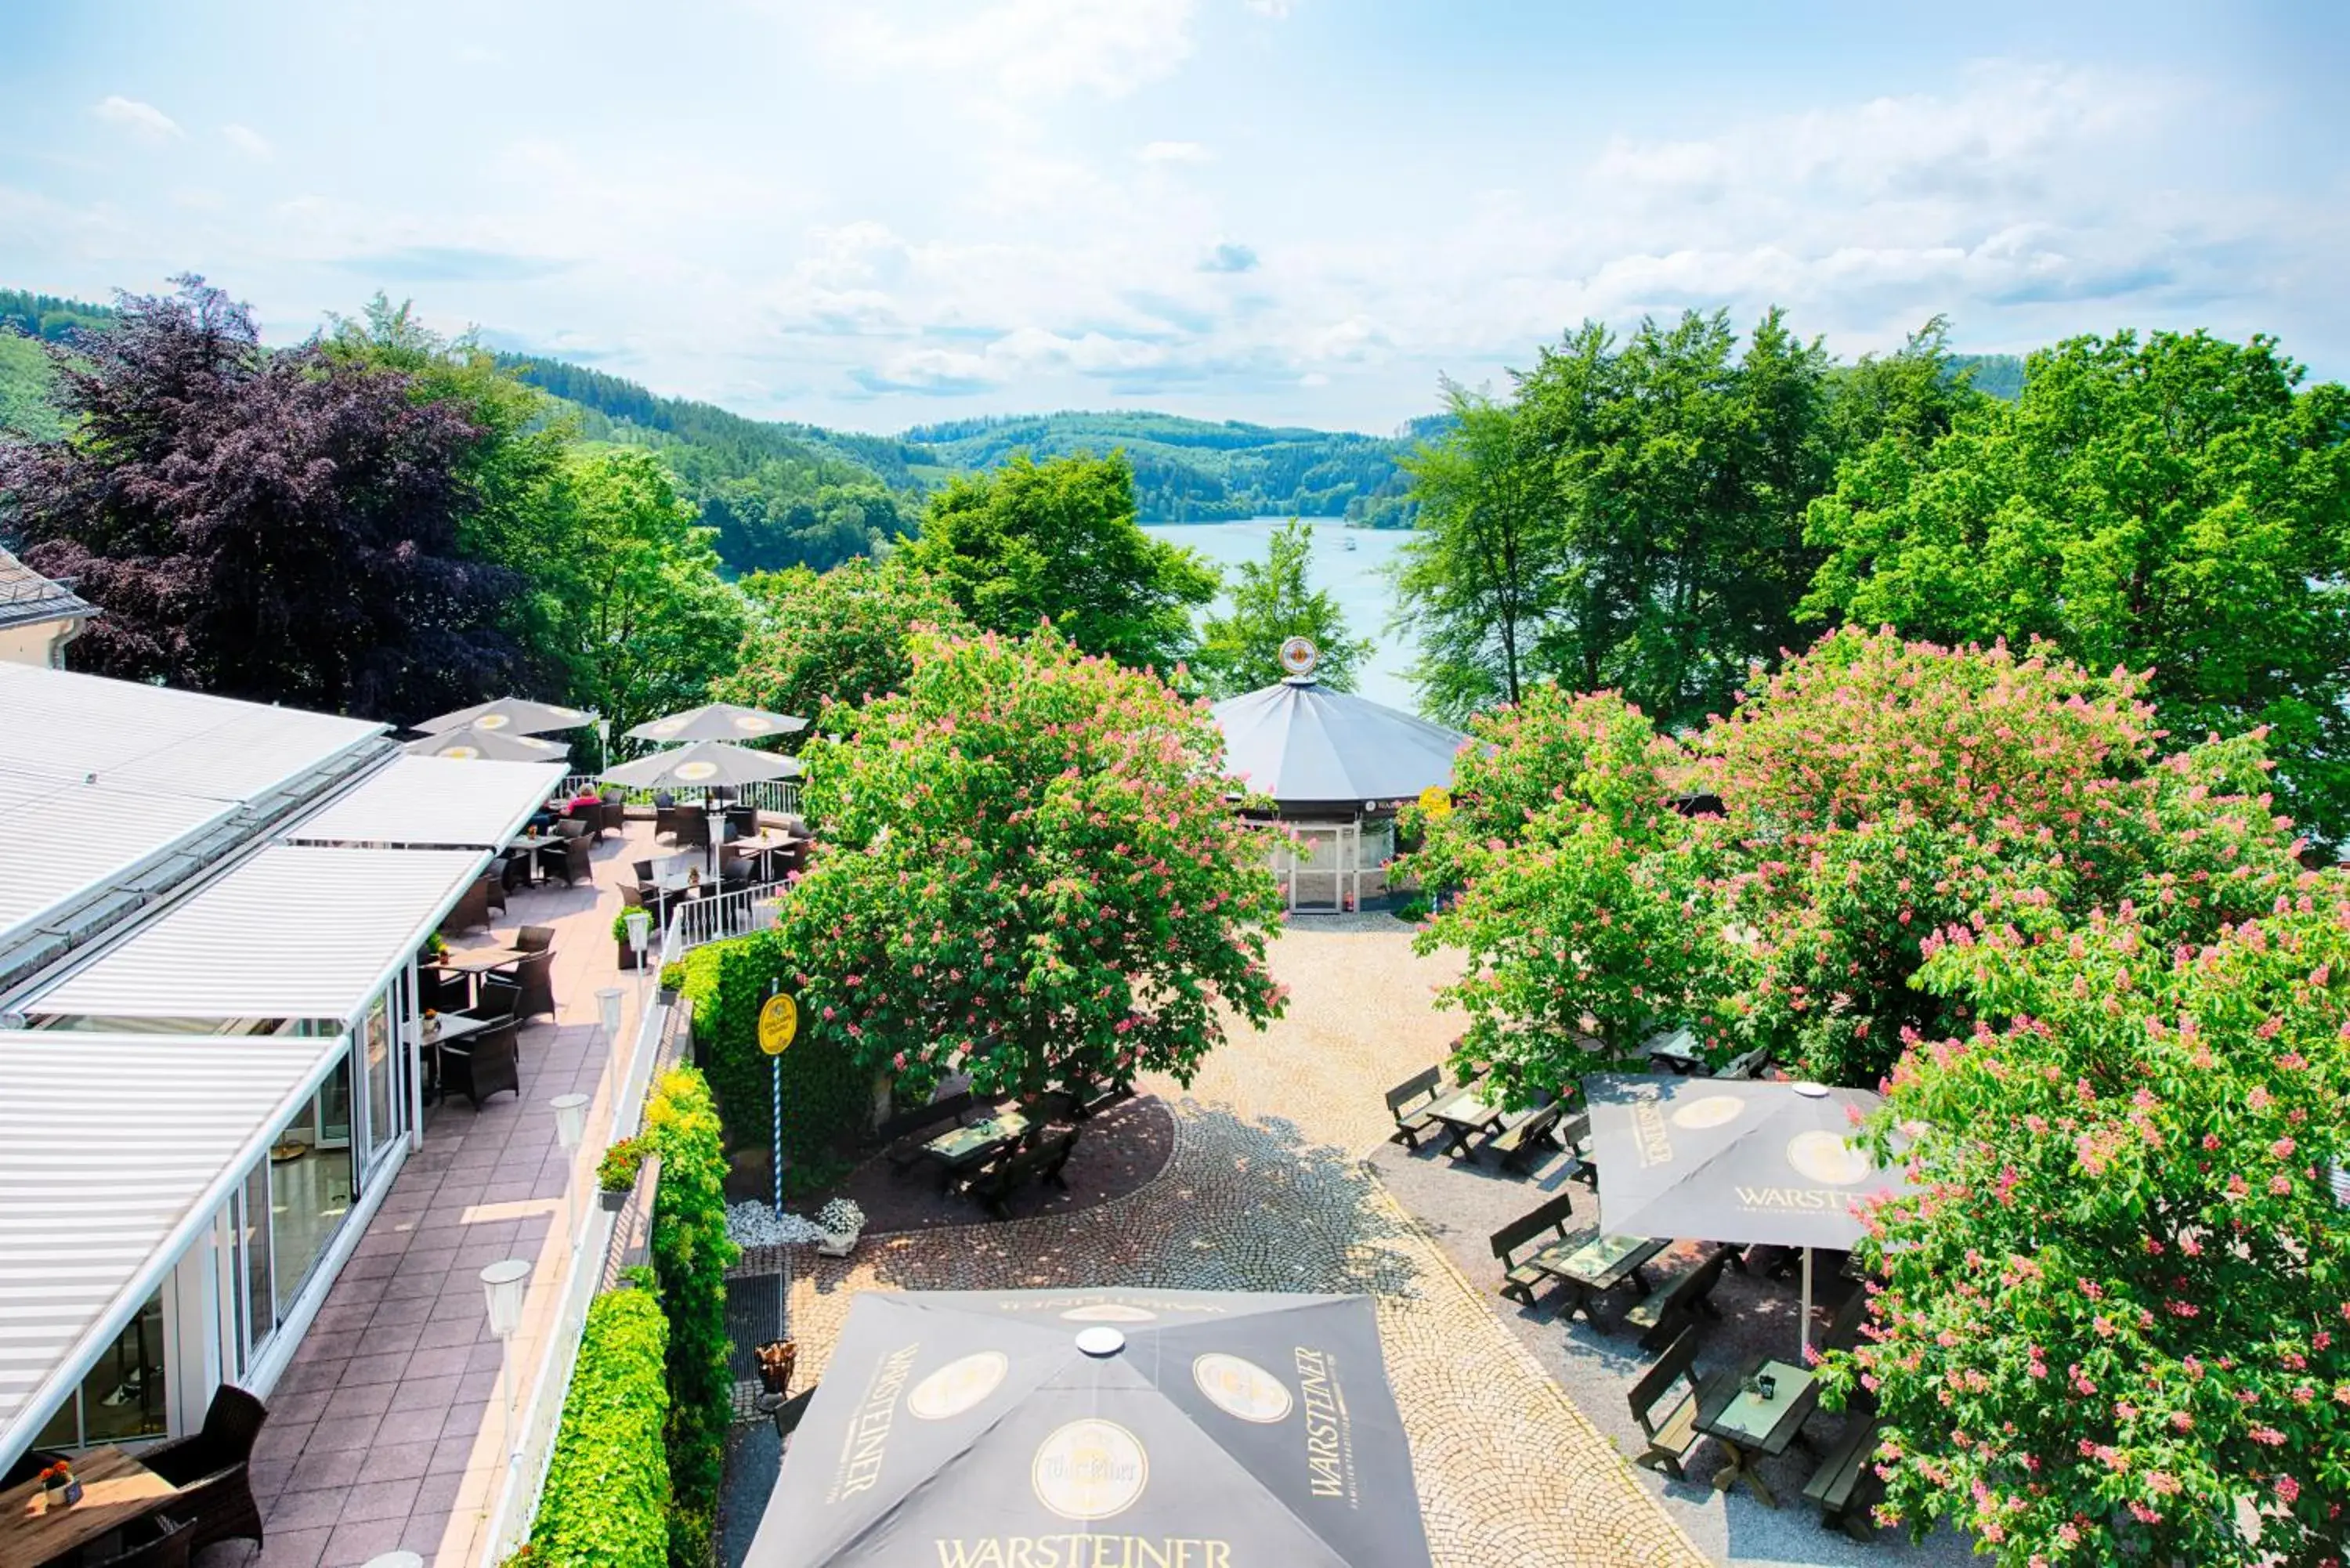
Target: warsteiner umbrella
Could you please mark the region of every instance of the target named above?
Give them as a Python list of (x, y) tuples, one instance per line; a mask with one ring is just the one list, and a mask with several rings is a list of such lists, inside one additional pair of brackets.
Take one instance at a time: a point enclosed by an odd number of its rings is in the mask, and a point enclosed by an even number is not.
[(728, 703), (704, 704), (635, 726), (624, 732), (629, 737), (668, 744), (704, 740), (739, 742), (794, 732), (806, 728), (806, 719)]
[(1603, 1230), (1613, 1234), (1804, 1248), (1803, 1338), (1808, 1345), (1812, 1249), (1848, 1250), (1864, 1231), (1855, 1206), (1863, 1199), (1909, 1189), (1898, 1170), (1880, 1167), (1850, 1140), (1859, 1118), (1883, 1103), (1870, 1091), (1814, 1084), (1633, 1075), (1595, 1075), (1582, 1080), (1591, 1112), (1591, 1134)]
[(1430, 1561), (1405, 1436), (1386, 1375), (1368, 1296), (1108, 1290), (983, 1293), (864, 1293), (856, 1297), (820, 1386), (795, 1433), (744, 1567), (1095, 1568), (1096, 1564), (1211, 1568), (1428, 1568)]
[(453, 758), (501, 761), (560, 762), (567, 756), (567, 746), (517, 732), (466, 726), (431, 734), (406, 743), (403, 749), (411, 754)]
[(803, 770), (795, 759), (722, 742), (706, 741), (657, 752), (606, 769), (600, 776), (607, 781), (630, 787), (655, 788), (683, 786), (733, 786), (797, 775)]
[(592, 723), (595, 716), (584, 711), (509, 696), (415, 722), (412, 728), (431, 734), (462, 728), (524, 734), (531, 734), (579, 727)]

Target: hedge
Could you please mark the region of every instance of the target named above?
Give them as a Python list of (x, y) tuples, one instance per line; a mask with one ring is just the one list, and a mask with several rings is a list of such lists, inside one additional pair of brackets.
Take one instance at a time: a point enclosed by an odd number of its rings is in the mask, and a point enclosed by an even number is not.
[(527, 1552), (530, 1568), (664, 1568), (670, 1555), (671, 1478), (663, 1429), (671, 1401), (664, 1376), (669, 1331), (660, 1304), (648, 1291), (626, 1289), (604, 1293), (591, 1303)]
[(724, 1184), (727, 1164), (709, 1085), (698, 1070), (681, 1066), (662, 1075), (646, 1106), (644, 1135), (661, 1158), (651, 1233), (652, 1263), (669, 1327), (667, 1353), (667, 1452), (682, 1561), (695, 1561), (690, 1543), (708, 1539), (723, 1480), (724, 1440), (732, 1415), (733, 1384), (725, 1308), (725, 1273), (740, 1252), (726, 1232)]
[[(780, 937), (771, 930), (705, 945), (685, 955), (681, 993), (691, 1008), (697, 1057), (710, 1079), (729, 1148), (766, 1150), (772, 1147), (772, 1070), (769, 1060), (757, 1047), (756, 1020), (774, 986), (792, 967)], [(793, 1190), (827, 1183), (840, 1171), (837, 1152), (864, 1127), (871, 1109), (871, 1079), (839, 1044), (821, 1040), (806, 1030), (783, 1056), (784, 1143)]]

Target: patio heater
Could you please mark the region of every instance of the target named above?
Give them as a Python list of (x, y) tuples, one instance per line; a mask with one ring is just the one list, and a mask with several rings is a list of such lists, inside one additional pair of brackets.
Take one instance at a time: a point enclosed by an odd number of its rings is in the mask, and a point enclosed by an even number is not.
[[(560, 1146), (576, 1165), (577, 1152), (584, 1139), (590, 1098), (588, 1095), (573, 1092), (553, 1097), (548, 1103), (555, 1113), (557, 1137)], [(587, 1204), (583, 1201), (577, 1205), (581, 1214), (580, 1220), (570, 1226), (569, 1244), (572, 1251), (577, 1251), (585, 1235)]]
[(501, 1343), (504, 1364), (502, 1374), (505, 1400), (505, 1435), (510, 1453), (519, 1455), (521, 1446), (514, 1429), (515, 1416), (515, 1367), (512, 1341), (520, 1325), (531, 1264), (521, 1258), (498, 1261), (482, 1269), (478, 1276), (484, 1287), (490, 1327)]

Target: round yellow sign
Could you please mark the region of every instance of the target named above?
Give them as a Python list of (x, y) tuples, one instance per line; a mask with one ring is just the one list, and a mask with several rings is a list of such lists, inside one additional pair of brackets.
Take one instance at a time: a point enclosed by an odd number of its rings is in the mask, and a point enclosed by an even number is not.
[(797, 1009), (792, 998), (779, 993), (763, 1005), (758, 1023), (758, 1038), (762, 1052), (771, 1055), (780, 1055), (794, 1039), (796, 1031)]
[(1449, 792), (1440, 786), (1431, 785), (1422, 790), (1418, 798), (1418, 804), (1423, 812), (1431, 817), (1442, 817), (1451, 812), (1452, 805)]

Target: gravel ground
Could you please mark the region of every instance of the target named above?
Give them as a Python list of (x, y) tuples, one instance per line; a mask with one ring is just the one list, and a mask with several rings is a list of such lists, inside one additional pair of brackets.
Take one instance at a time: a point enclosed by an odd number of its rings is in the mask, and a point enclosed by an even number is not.
[[(1594, 1222), (1598, 1210), (1583, 1183), (1566, 1179), (1565, 1156), (1553, 1156), (1525, 1178), (1504, 1173), (1493, 1160), (1456, 1160), (1438, 1151), (1441, 1139), (1423, 1139), (1419, 1153), (1383, 1140), (1369, 1158), (1370, 1168), (1576, 1407), (1625, 1454), (1642, 1452), (1641, 1434), (1627, 1410), (1626, 1390), (1654, 1358), (1615, 1320), (1638, 1296), (1629, 1284), (1610, 1294), (1600, 1306), (1603, 1329), (1582, 1315), (1562, 1324), (1554, 1291), (1530, 1309), (1499, 1295), (1502, 1270), (1489, 1249), (1491, 1233), (1564, 1190), (1575, 1195), (1575, 1226)], [(1897, 1532), (1880, 1532), (1866, 1547), (1824, 1527), (1800, 1496), (1815, 1459), (1798, 1447), (1759, 1468), (1781, 1504), (1769, 1510), (1742, 1486), (1725, 1495), (1708, 1484), (1723, 1456), (1708, 1441), (1690, 1455), (1686, 1481), (1642, 1469), (1634, 1472), (1697, 1545), (1717, 1562), (1748, 1564), (1946, 1564), (1970, 1560), (1964, 1541), (1945, 1530), (1915, 1545)], [(1796, 1359), (1799, 1281), (1779, 1281), (1728, 1270), (1711, 1299), (1723, 1316), (1700, 1327), (1700, 1374), (1760, 1355)], [(1822, 1276), (1815, 1279), (1814, 1344), (1851, 1284)], [(1649, 1265), (1652, 1282), (1695, 1264), (1706, 1249), (1682, 1242)], [(1841, 1431), (1843, 1418), (1822, 1409), (1806, 1423), (1806, 1434), (1825, 1449)]]

